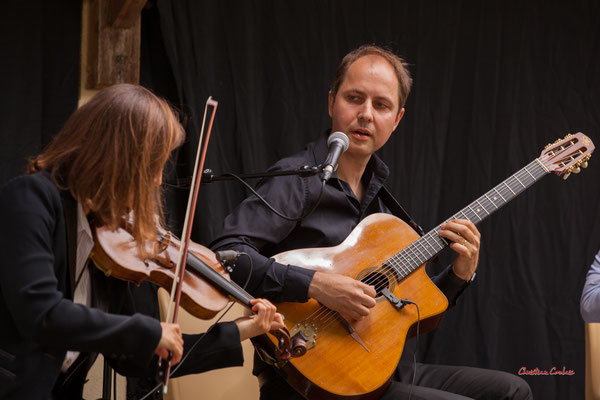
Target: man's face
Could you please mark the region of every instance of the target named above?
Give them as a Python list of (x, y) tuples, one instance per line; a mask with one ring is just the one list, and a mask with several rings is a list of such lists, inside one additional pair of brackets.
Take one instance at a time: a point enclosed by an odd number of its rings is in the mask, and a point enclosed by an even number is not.
[(398, 81), (393, 68), (384, 58), (374, 55), (369, 55), (360, 58), (353, 63), (348, 70), (344, 80), (340, 86), (335, 98), (329, 92), (329, 114), (332, 119), (332, 132), (339, 131), (346, 133), (350, 140), (348, 154), (356, 157), (369, 156), (385, 144), (398, 124), (404, 112), (403, 108), (399, 113), (398, 86)]

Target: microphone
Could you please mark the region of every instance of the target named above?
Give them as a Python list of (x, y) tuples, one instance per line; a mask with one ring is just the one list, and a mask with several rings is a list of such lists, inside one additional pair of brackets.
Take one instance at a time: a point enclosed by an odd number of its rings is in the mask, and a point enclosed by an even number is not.
[(238, 258), (240, 257), (241, 253), (237, 251), (233, 250), (223, 250), (221, 251), (216, 251), (215, 254), (216, 259), (222, 264), (229, 273), (233, 272), (233, 267)]
[(349, 139), (347, 135), (340, 131), (336, 131), (330, 135), (327, 141), (329, 152), (325, 161), (324, 164), (322, 176), (322, 181), (324, 182), (328, 181), (332, 174), (337, 168), (339, 158), (343, 152), (347, 150), (349, 146)]

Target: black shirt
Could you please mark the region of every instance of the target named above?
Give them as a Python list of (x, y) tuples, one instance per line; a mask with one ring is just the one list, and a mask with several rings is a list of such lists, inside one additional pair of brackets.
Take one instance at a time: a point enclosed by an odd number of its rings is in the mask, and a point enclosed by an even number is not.
[[(369, 161), (362, 178), (366, 191), (361, 204), (347, 183), (334, 176), (326, 183), (320, 203), (314, 212), (308, 217), (296, 222), (283, 219), (272, 212), (254, 195), (247, 198), (225, 219), (223, 233), (210, 245), (213, 250), (232, 249), (248, 253), (252, 259), (252, 271), (247, 257), (241, 257), (230, 277), (239, 284), (243, 284), (251, 272), (247, 290), (257, 297), (264, 297), (277, 302), (290, 301), (303, 302), (307, 300), (308, 289), (315, 271), (293, 266), (280, 264), (267, 257), (289, 250), (312, 247), (326, 247), (338, 245), (347, 237), (361, 220), (372, 213), (391, 213), (378, 194), (389, 174), (389, 169), (381, 159), (374, 154)], [(319, 196), (322, 187), (320, 177), (316, 175), (309, 177), (287, 176), (264, 179), (257, 188), (258, 193), (276, 209), (289, 217), (300, 217), (312, 209)], [(321, 164), (328, 154), (327, 135), (323, 134), (314, 142), (308, 144), (305, 150), (277, 162), (268, 171), (292, 170), (307, 165), (311, 166)], [(433, 280), (446, 296), (453, 305), (465, 286), (464, 281), (454, 275), (449, 267)]]

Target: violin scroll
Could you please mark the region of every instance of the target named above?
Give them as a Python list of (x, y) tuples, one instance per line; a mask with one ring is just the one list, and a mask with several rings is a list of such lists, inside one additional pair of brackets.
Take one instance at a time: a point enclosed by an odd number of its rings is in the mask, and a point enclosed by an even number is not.
[(296, 334), (293, 339), (290, 338), (290, 334), (287, 328), (284, 327), (277, 330), (270, 331), (269, 333), (275, 337), (278, 343), (276, 351), (276, 356), (279, 361), (287, 361), (293, 357), (299, 357), (305, 354), (307, 350), (306, 342)]

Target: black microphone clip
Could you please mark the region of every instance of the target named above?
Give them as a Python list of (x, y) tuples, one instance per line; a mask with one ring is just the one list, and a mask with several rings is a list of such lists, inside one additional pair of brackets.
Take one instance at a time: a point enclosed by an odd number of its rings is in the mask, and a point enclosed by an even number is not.
[(225, 268), (229, 273), (233, 272), (233, 268), (235, 265), (235, 263), (240, 256), (240, 252), (233, 250), (223, 250), (221, 251), (215, 251), (215, 255), (217, 259)]

